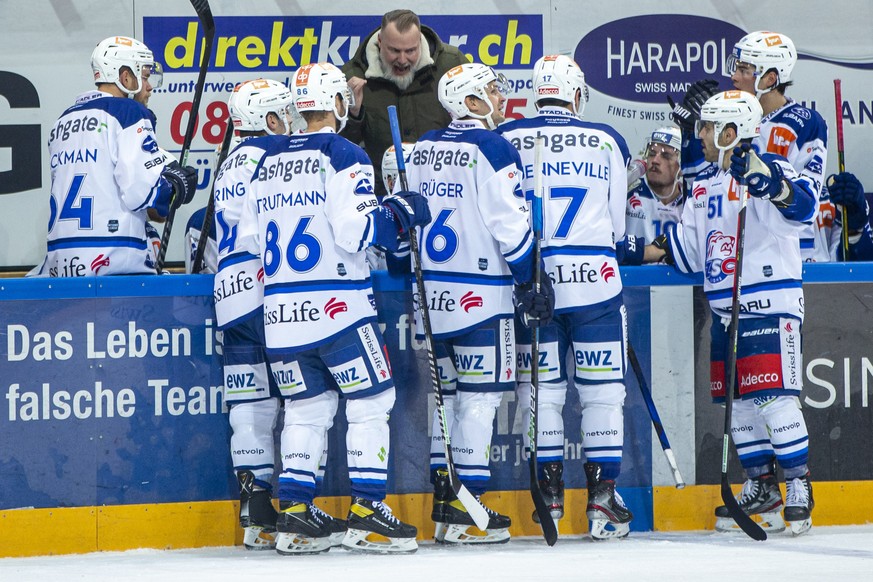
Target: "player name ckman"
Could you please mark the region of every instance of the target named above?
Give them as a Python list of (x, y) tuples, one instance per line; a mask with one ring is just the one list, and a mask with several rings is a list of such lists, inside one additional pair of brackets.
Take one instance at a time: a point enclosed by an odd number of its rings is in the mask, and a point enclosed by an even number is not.
[[(192, 342), (191, 329), (182, 327), (169, 329), (157, 328), (149, 330), (138, 327), (134, 321), (128, 321), (126, 328), (114, 329), (104, 332), (97, 327), (94, 322), (86, 322), (84, 330), (86, 359), (108, 359), (188, 356), (192, 355)], [(58, 360), (68, 360), (74, 356), (74, 348), (81, 350), (81, 340), (74, 340), (73, 331), (63, 330), (54, 332), (36, 331), (20, 324), (8, 324), (6, 328), (7, 346), (6, 352), (8, 361), (23, 361), (31, 358), (35, 361)]]

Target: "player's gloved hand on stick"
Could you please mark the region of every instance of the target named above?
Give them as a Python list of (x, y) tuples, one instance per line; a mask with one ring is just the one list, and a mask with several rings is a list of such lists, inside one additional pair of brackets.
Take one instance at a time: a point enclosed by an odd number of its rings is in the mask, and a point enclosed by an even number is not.
[(431, 222), (431, 215), (426, 198), (416, 192), (410, 191), (399, 191), (394, 194), (387, 194), (382, 201), (382, 205), (390, 210), (393, 214), (401, 236), (408, 234), (409, 230), (417, 226), (425, 226)]
[(783, 180), (784, 176), (782, 168), (775, 162), (768, 162), (759, 157), (750, 144), (746, 143), (734, 148), (731, 158), (730, 172), (740, 184), (747, 184), (749, 194), (758, 198), (779, 200), (783, 191)]
[(164, 167), (161, 176), (173, 187), (173, 195), (170, 203), (172, 207), (177, 209), (184, 204), (191, 202), (196, 193), (198, 178), (198, 173), (196, 169), (190, 166), (182, 166), (176, 161), (172, 161)]
[(868, 206), (862, 183), (851, 173), (843, 172), (829, 176), (826, 182), (830, 196), (831, 202), (846, 209), (847, 218), (846, 223), (850, 231), (861, 231), (868, 222)]
[(670, 247), (667, 238), (666, 234), (661, 234), (652, 241), (652, 245), (657, 249), (662, 251), (665, 253), (663, 259), (664, 262), (669, 265), (674, 265), (675, 261)]
[(539, 292), (535, 290), (534, 280), (521, 285), (516, 285), (515, 294), (516, 312), (527, 327), (534, 328), (548, 325), (553, 319), (555, 303), (555, 296), (553, 287), (550, 277), (542, 272)]
[(717, 93), (719, 89), (717, 80), (713, 79), (704, 79), (691, 84), (688, 88), (684, 96), (681, 104), (676, 104), (671, 97), (667, 97), (668, 103), (672, 109), (671, 118), (680, 127), (683, 132), (692, 132), (696, 121), (700, 119), (700, 112), (703, 104), (711, 97)]

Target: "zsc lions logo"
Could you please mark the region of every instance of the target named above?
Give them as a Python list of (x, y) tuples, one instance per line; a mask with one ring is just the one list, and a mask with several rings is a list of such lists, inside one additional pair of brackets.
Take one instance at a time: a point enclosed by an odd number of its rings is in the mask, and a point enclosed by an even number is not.
[(361, 178), (356, 185), (354, 191), (356, 195), (366, 195), (373, 194), (374, 190), (372, 184), (368, 178)]
[(159, 147), (155, 139), (151, 135), (147, 135), (144, 139), (142, 143), (142, 150), (148, 153), (155, 153), (158, 151)]
[(735, 272), (736, 260), (734, 255), (735, 249), (735, 237), (727, 235), (718, 230), (714, 230), (709, 233), (707, 237), (707, 251), (705, 269), (705, 275), (710, 283), (718, 283)]

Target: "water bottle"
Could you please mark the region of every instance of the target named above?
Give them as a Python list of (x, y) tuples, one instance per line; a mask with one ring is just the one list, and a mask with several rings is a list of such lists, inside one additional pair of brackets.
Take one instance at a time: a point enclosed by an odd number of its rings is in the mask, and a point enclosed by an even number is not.
[(647, 166), (645, 161), (636, 159), (638, 160), (633, 160), (628, 164), (627, 175), (628, 191), (630, 191), (638, 185), (639, 181), (645, 174), (647, 170)]

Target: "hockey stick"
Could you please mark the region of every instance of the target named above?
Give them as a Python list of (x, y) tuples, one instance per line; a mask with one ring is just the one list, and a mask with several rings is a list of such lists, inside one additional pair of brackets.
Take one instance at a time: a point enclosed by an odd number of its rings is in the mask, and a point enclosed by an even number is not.
[[(486, 510), (471, 492), (461, 483), (456, 470), (451, 449), (450, 430), (447, 421), (443, 394), (437, 366), (432, 329), (421, 265), (417, 231), (413, 227), (409, 233), (410, 238), (411, 258), (418, 297), (418, 305), (424, 328), (427, 354), (435, 402), (440, 418), (440, 427), (442, 434), (449, 480), (455, 494), (480, 530), (486, 530), (490, 519)], [(405, 165), (396, 106), (390, 105), (387, 109), (397, 163), (399, 179), (403, 190), (408, 190)]]
[[(544, 538), (549, 546), (553, 546), (558, 538), (557, 527), (543, 496), (539, 483), (537, 462), (539, 357), (539, 328), (534, 326), (531, 330), (531, 377), (530, 400), (529, 451), (530, 490), (536, 513), (543, 531)], [(534, 289), (539, 294), (542, 273), (540, 265), (541, 257), (541, 241), (543, 234), (542, 167), (542, 139), (537, 138), (535, 142), (534, 157), (534, 178), (533, 195), (531, 199), (531, 221), (534, 237)]]
[(218, 172), (229, 153), (230, 143), (234, 134), (234, 126), (231, 118), (228, 116), (227, 126), (218, 157), (216, 165), (215, 175), (206, 208), (202, 225), (200, 231), (200, 236), (192, 265), (192, 273), (199, 273), (203, 265), (205, 253), (214, 217), (214, 209), (215, 185), (217, 181)]
[(683, 489), (686, 485), (681, 475), (674, 455), (665, 430), (656, 407), (650, 390), (646, 381), (639, 360), (629, 340), (627, 346), (628, 356), (641, 393), (646, 404), (651, 420), (653, 426), (658, 436), (662, 448), (673, 475), (676, 489)]
[[(196, 127), (198, 112), (201, 100), (210, 59), (215, 30), (214, 20), (211, 11), (208, 0), (190, 0), (196, 12), (204, 33), (205, 44), (204, 42), (199, 72), (195, 88), (191, 109), (180, 155), (180, 166), (186, 166), (188, 155)], [(156, 267), (157, 274), (162, 274), (169, 241), (177, 209), (171, 204), (168, 216), (163, 229)]]
[(737, 380), (736, 368), (741, 287), (742, 287), (742, 263), (744, 246), (746, 211), (746, 186), (737, 180), (737, 185), (740, 202), (736, 240), (735, 268), (729, 336), (727, 368), (727, 381), (725, 387), (725, 418), (724, 422), (721, 479), (721, 496), (730, 516), (749, 537), (758, 541), (767, 540), (767, 533), (742, 510), (731, 490), (728, 475), (728, 462), (734, 392), (734, 387)]
[[(841, 79), (834, 79), (834, 90), (836, 114), (837, 143), (838, 163), (838, 168), (840, 173), (845, 172), (845, 157), (842, 110)], [(841, 208), (842, 218), (842, 234), (843, 262), (849, 262), (849, 241), (848, 218), (846, 206), (842, 204)]]

